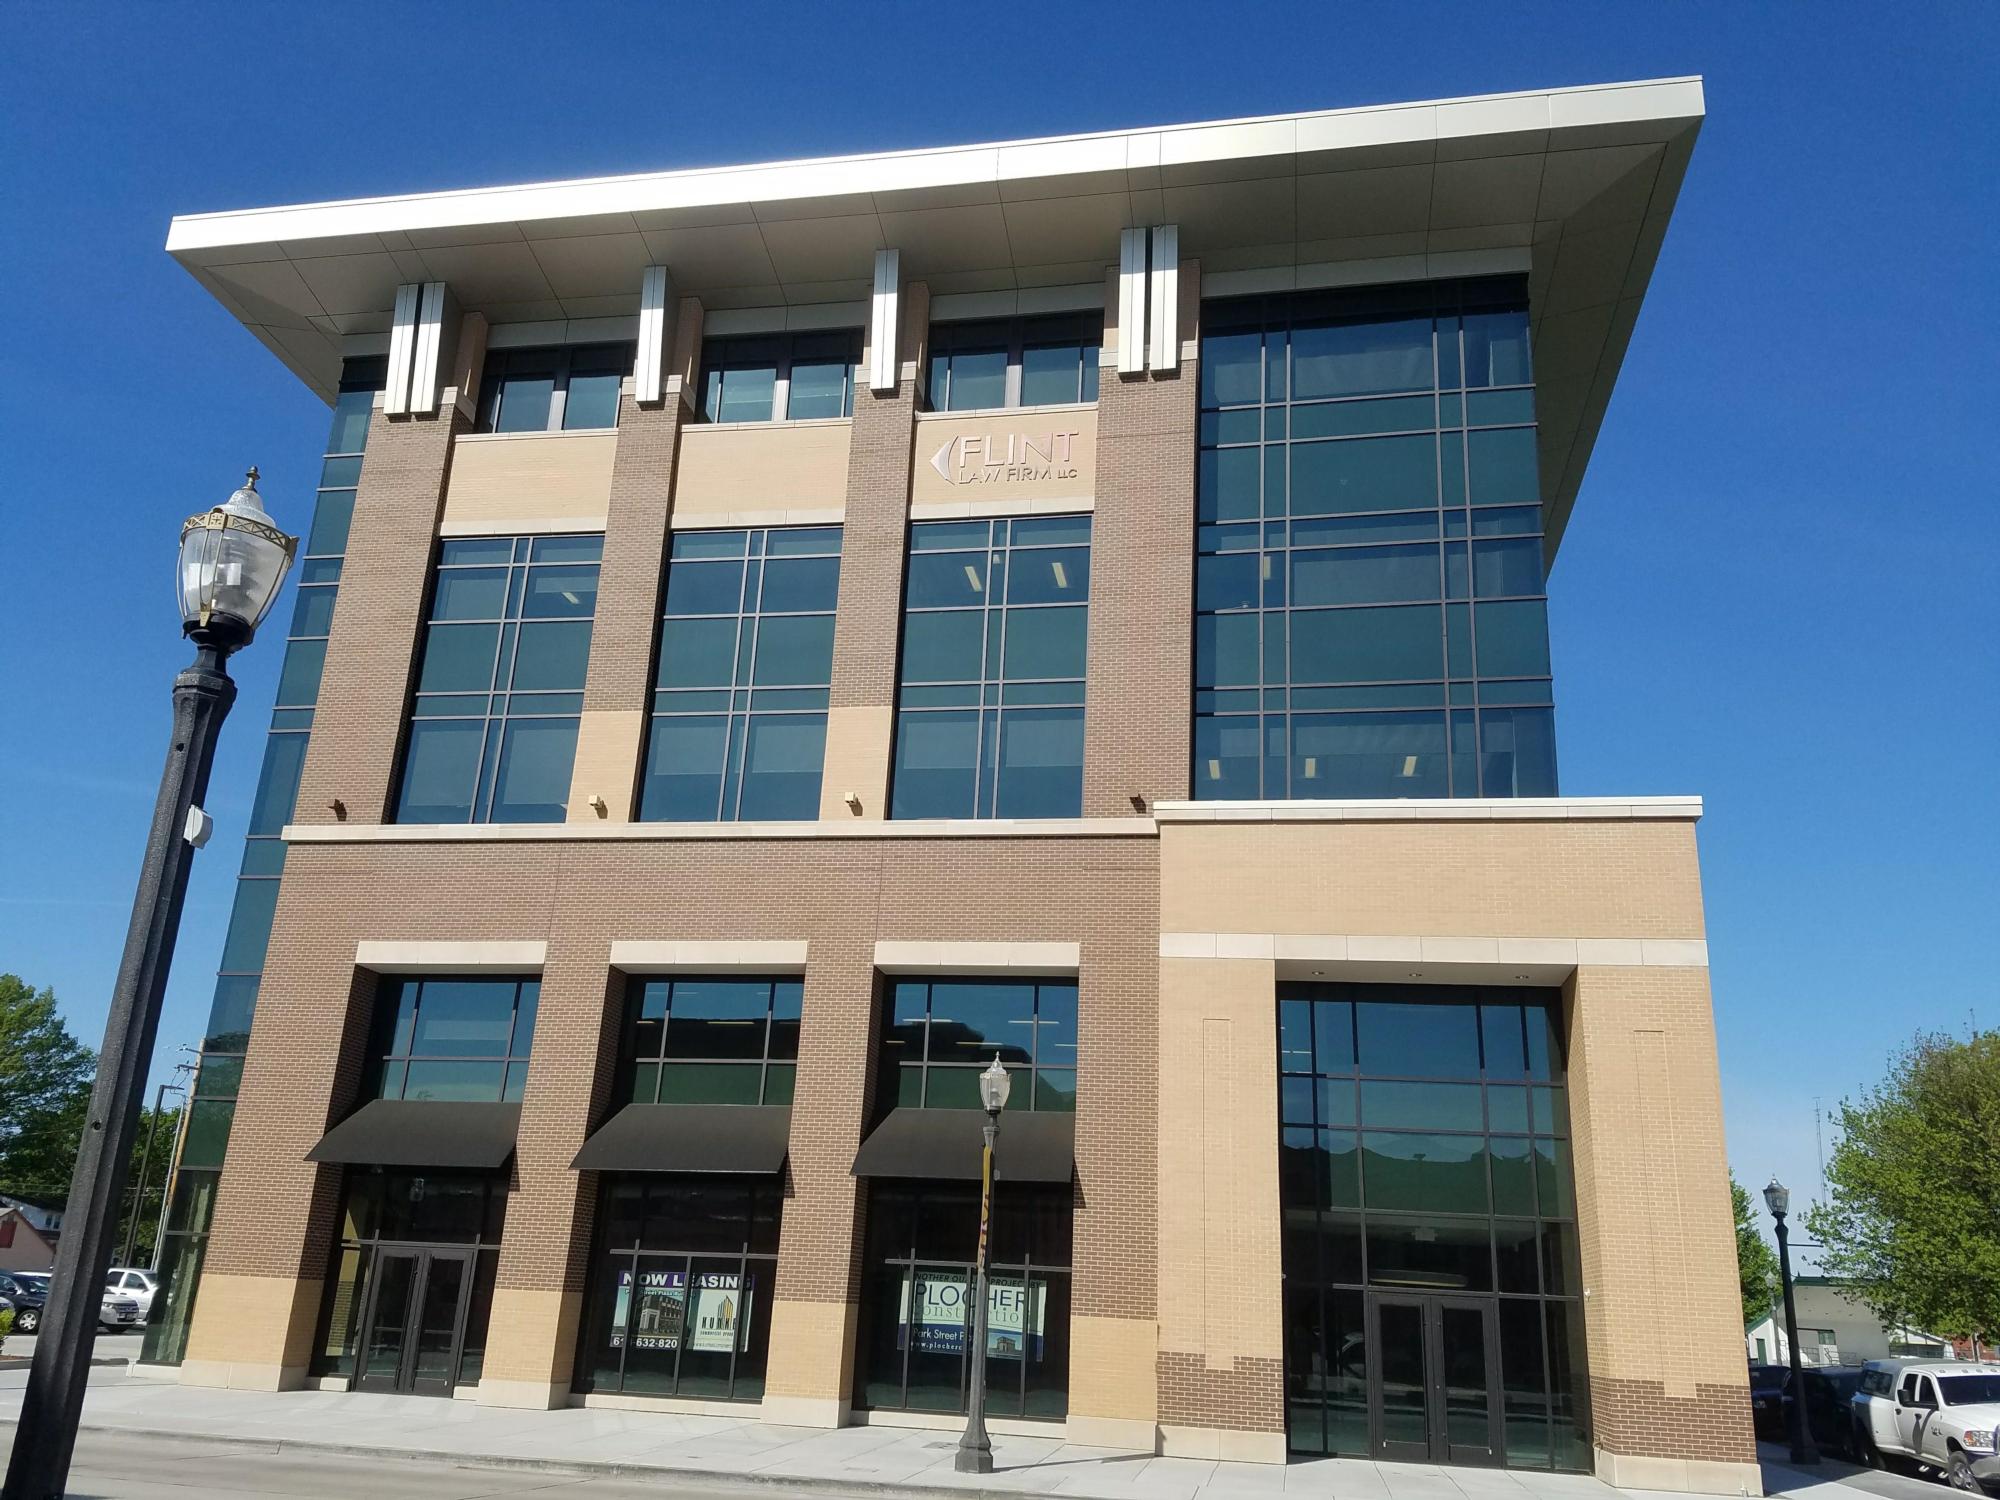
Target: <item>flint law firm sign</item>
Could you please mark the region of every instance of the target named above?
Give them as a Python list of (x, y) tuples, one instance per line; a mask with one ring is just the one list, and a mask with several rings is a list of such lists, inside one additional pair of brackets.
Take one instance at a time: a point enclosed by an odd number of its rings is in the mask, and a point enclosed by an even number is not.
[(1094, 494), (1096, 411), (1070, 407), (1039, 418), (1033, 409), (968, 416), (940, 415), (920, 418), (912, 494), (917, 504), (989, 499), (1038, 500), (1089, 500)]

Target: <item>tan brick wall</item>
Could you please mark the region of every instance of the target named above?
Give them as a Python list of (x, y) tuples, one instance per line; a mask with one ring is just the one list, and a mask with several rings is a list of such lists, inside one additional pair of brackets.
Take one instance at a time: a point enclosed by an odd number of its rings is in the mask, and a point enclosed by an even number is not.
[(452, 436), (466, 424), (454, 407), (438, 417), (387, 417), (378, 410), (372, 417), (310, 742), (296, 805), (295, 822), (322, 823), (337, 820), (330, 804), (338, 798), (351, 822), (383, 822), (398, 765), (443, 493), (449, 479)]
[[(1132, 816), (1134, 794), (1146, 801), (1180, 799), (1188, 794), (1192, 665), (1193, 542), (1198, 381), (1195, 361), (1184, 360), (1177, 374), (1123, 378), (1109, 365), (1100, 374), (1097, 502), (1094, 516), (1086, 700), (1083, 813), (1087, 816)], [(1199, 273), (1190, 261), (1183, 266), (1183, 282)]]
[(1585, 968), (1569, 985), (1569, 1080), (1588, 1349), (1595, 1442), (1607, 1451), (1725, 1462), (1754, 1462), (1743, 1351), (1741, 1308), (1708, 976), (1704, 968)]
[(509, 434), (481, 438), (456, 446), (444, 503), (444, 521), (458, 527), (472, 526), (506, 535), (516, 523), (575, 517), (587, 529), (596, 529), (606, 514), (619, 435), (614, 431)]
[[(1063, 842), (1027, 838), (615, 841), (294, 845), (289, 858), (210, 1248), (210, 1271), (224, 1276), (323, 1277), (331, 1250), (340, 1173), (303, 1160), (327, 1128), (353, 1107), (375, 983), (352, 967), (359, 940), (548, 940), (548, 955), (498, 1280), (502, 1290), (579, 1292), (584, 1285), (595, 1185), (568, 1164), (605, 1109), (623, 993), (607, 962), (615, 939), (802, 940), (809, 942), (802, 1043), (777, 1291), (779, 1301), (850, 1307), (856, 1300), (860, 1186), (850, 1170), (863, 1129), (876, 1044), (872, 958), (875, 941), (1071, 941), (1083, 950), (1075, 1306), (1082, 1315), (1152, 1317), (1152, 1172), (1128, 1097), (1148, 1085), (1143, 1061), (1134, 1065), (1134, 1025), (1155, 1008), (1155, 847), (1149, 839), (1096, 837)], [(571, 1334), (530, 1323), (513, 1332), (494, 1325), (495, 1379), (530, 1379), (549, 1359), (567, 1361)], [(820, 1397), (849, 1378), (802, 1357), (773, 1353), (772, 1387)], [(282, 1357), (285, 1331), (237, 1332)], [(848, 1334), (815, 1347), (852, 1349)]]
[(1158, 1175), (1159, 1418), (1163, 1425), (1282, 1432), (1282, 1278), (1278, 1176), (1276, 974), (1270, 960), (1159, 960)]
[(1693, 823), (1682, 821), (1535, 821), (1511, 819), (1489, 822), (1168, 823), (1162, 826), (1162, 928), (1169, 932), (1701, 939), (1704, 925)]
[[(612, 471), (608, 520), (585, 688), (585, 711), (649, 711), (660, 611), (670, 500), (685, 408), (677, 398), (642, 406), (627, 396), (620, 401), (617, 455)], [(630, 807), (610, 809), (614, 821), (631, 815)]]
[(904, 378), (894, 394), (857, 390), (849, 455), (831, 698), (832, 707), (894, 705), (916, 398), (916, 381)]

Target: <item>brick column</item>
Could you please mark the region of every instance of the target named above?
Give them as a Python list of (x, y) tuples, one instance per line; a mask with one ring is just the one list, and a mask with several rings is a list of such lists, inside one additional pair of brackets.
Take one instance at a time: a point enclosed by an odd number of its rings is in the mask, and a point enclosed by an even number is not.
[(1271, 1127), (1278, 1114), (1276, 969), (1271, 959), (1161, 959), (1159, 965), (1159, 1100), (1173, 1103), (1159, 1115), (1159, 1288), (1158, 1415), (1162, 1453), (1189, 1457), (1284, 1462), (1281, 1218), (1277, 1132)]
[(564, 1405), (571, 1389), (599, 1176), (570, 1167), (591, 1129), (607, 1116), (623, 1016), (623, 978), (608, 969), (608, 947), (597, 898), (587, 892), (561, 901), (552, 917), (529, 1073), (514, 1160), (514, 1179), (501, 1246), (478, 1398), (485, 1405), (549, 1409)]
[(296, 823), (325, 823), (340, 820), (330, 804), (341, 801), (346, 822), (386, 822), (403, 739), (433, 550), (449, 474), (453, 439), (467, 424), (453, 405), (435, 416), (387, 417), (378, 409), (372, 417), (313, 724), (294, 814)]
[[(1133, 816), (1135, 794), (1146, 803), (1188, 796), (1198, 370), (1195, 359), (1184, 356), (1177, 371), (1120, 377), (1111, 363), (1100, 376), (1096, 503), (1093, 530), (1083, 810), (1084, 817)], [(1199, 264), (1186, 260), (1181, 266), (1181, 325), (1189, 340), (1195, 338), (1199, 304)]]
[(833, 1427), (845, 1424), (851, 1407), (857, 1329), (863, 1185), (851, 1174), (866, 1115), (876, 1055), (872, 927), (859, 925), (834, 939), (818, 933), (812, 938), (804, 989), (802, 1035), (788, 1156), (789, 1196), (785, 1200), (763, 1419), (786, 1425)]
[[(1760, 1486), (1749, 1408), (1730, 1192), (1712, 1011), (1705, 967), (1580, 967), (1566, 991), (1570, 1039), (1568, 1074), (1590, 1395), (1589, 1423), (1599, 1478), (1621, 1487), (1755, 1494)], [(1660, 1338), (1661, 1310), (1672, 1309), (1672, 1337)]]
[[(651, 696), (674, 468), (686, 408), (676, 393), (661, 402), (639, 405), (628, 396), (621, 400), (600, 581), (568, 812), (570, 822), (628, 822), (636, 816), (640, 757)], [(593, 794), (605, 803), (601, 814), (589, 804)]]
[(852, 425), (820, 817), (846, 821), (858, 814), (843, 801), (850, 790), (859, 797), (858, 817), (885, 818), (894, 716), (904, 561), (915, 429), (916, 385), (922, 368), (921, 351), (928, 315), (928, 297), (921, 284), (903, 289), (904, 362), (897, 390), (892, 394), (857, 390)]

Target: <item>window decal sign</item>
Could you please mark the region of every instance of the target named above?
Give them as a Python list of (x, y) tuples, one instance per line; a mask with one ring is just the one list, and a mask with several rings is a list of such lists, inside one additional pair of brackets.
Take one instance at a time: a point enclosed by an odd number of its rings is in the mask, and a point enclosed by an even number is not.
[[(902, 1283), (898, 1348), (913, 1346), (918, 1353), (963, 1355), (971, 1321), (971, 1282), (964, 1274), (919, 1271)], [(991, 1358), (1041, 1358), (1043, 1350), (1046, 1284), (1005, 1278), (988, 1279), (987, 1353)]]
[[(704, 1272), (691, 1278), (682, 1269), (640, 1272), (635, 1286), (631, 1270), (620, 1270), (608, 1342), (610, 1348), (622, 1347), (628, 1327), (635, 1349), (675, 1352), (685, 1339), (691, 1351), (727, 1353), (742, 1346), (749, 1333), (752, 1288), (736, 1273)], [(691, 1316), (689, 1292), (693, 1292)]]

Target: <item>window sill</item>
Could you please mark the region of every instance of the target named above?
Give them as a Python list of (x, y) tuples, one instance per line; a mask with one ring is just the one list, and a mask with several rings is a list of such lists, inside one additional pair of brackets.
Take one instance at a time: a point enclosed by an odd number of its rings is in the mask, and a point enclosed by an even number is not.
[(482, 443), (551, 439), (580, 439), (615, 435), (618, 430), (616, 426), (593, 428), (540, 430), (498, 433), (490, 432), (475, 432), (460, 434), (455, 441)]
[(1095, 412), (1099, 402), (1091, 401), (937, 411), (931, 410), (920, 410), (915, 414), (917, 422), (935, 421), (1045, 413)]
[(688, 431), (724, 431), (840, 427), (852, 425), (852, 416), (830, 418), (753, 420), (728, 422), (713, 422), (697, 419), (690, 420), (686, 425)]

